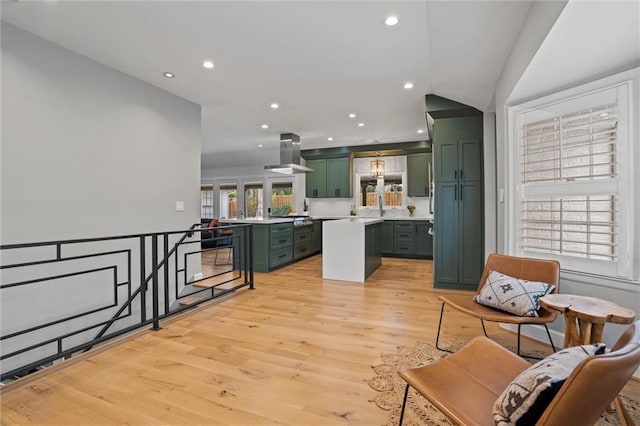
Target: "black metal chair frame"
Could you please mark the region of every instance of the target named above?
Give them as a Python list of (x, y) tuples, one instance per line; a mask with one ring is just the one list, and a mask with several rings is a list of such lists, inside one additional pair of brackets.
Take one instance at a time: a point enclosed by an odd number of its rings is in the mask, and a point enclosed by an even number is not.
[[(446, 303), (442, 302), (441, 310), (440, 315), (437, 333), (436, 340), (435, 344), (436, 348), (444, 352), (453, 353), (450, 349), (439, 347), (439, 339), (440, 335), (444, 309)], [(534, 359), (543, 359), (541, 358), (522, 354), (520, 348), (521, 350), (521, 329), (522, 323), (517, 323), (517, 355), (523, 357)], [(550, 343), (552, 348), (553, 352), (557, 351), (552, 339), (549, 329), (546, 323), (541, 324), (544, 326)], [(488, 338), (490, 338), (487, 333), (483, 319), (480, 319), (484, 335)], [(529, 325), (537, 325), (532, 323)]]

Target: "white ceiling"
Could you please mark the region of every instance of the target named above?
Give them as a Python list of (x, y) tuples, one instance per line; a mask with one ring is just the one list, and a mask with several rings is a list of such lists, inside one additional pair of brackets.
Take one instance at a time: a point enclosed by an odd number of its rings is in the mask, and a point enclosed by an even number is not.
[[(425, 128), (424, 94), (433, 93), (485, 110), (490, 106), (498, 77), (530, 7), (530, 1), (472, 1), (468, 2), (422, 1), (381, 1), (227, 2), (205, 1), (72, 2), (56, 1), (39, 2), (17, 1), (2, 3), (2, 20), (203, 106), (203, 167), (228, 167), (248, 162), (271, 163), (261, 157), (259, 143), (267, 150), (279, 146), (279, 133), (294, 132), (301, 136), (303, 149), (425, 139), (416, 130)], [(396, 27), (385, 27), (383, 19), (393, 13), (401, 20)], [(204, 59), (213, 59), (216, 68), (208, 70), (201, 66)], [(176, 73), (174, 80), (162, 77), (164, 70)], [(415, 83), (412, 90), (402, 89), (407, 80)], [(268, 107), (274, 100), (282, 106), (276, 111)], [(351, 111), (359, 115), (355, 120), (347, 117)], [(260, 127), (264, 122), (271, 126), (266, 131)]]

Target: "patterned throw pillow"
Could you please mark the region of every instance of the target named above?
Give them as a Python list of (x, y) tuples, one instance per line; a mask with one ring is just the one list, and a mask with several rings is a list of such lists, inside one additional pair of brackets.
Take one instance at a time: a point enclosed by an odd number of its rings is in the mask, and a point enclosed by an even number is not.
[(513, 425), (517, 424), (532, 425), (537, 422), (546, 408), (558, 392), (575, 367), (588, 357), (605, 353), (605, 343), (572, 347), (555, 353), (540, 361), (518, 375), (507, 387), (494, 403), (493, 415), (496, 426)]
[(477, 303), (499, 309), (520, 316), (538, 317), (539, 304), (538, 300), (552, 291), (556, 287), (551, 284), (540, 282), (529, 281), (512, 277), (492, 270), (489, 274), (486, 283), (479, 294), (473, 298)]

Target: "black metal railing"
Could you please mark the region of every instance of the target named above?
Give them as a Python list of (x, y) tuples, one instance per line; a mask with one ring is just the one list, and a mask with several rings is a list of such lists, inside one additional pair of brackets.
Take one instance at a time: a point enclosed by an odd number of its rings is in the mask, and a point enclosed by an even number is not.
[[(69, 358), (98, 344), (149, 325), (155, 330), (159, 330), (161, 320), (206, 301), (223, 296), (244, 287), (253, 288), (253, 229), (251, 225), (220, 226), (217, 230), (228, 229), (233, 235), (220, 236), (198, 223), (186, 230), (96, 238), (0, 245), (0, 299), (2, 303), (2, 329), (0, 337), (0, 381), (19, 377), (61, 359)], [(210, 268), (203, 260), (221, 249), (228, 249), (230, 262)]]

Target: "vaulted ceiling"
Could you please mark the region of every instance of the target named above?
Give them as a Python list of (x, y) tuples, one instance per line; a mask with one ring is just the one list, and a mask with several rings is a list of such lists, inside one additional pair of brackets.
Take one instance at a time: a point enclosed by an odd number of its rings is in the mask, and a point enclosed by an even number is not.
[[(353, 1), (257, 2), (175, 1), (28, 2), (16, 1), (2, 3), (2, 20), (202, 106), (203, 167), (226, 167), (251, 158), (260, 159), (261, 150), (277, 147), (280, 133), (293, 132), (301, 136), (304, 148), (311, 148), (419, 140), (426, 138), (417, 131), (425, 128), (424, 95), (431, 92), (483, 110), (489, 109), (501, 70), (532, 4), (527, 1), (472, 1), (468, 2), (416, 1), (407, 2)], [(399, 24), (390, 27), (383, 23), (388, 15), (398, 16)], [(201, 65), (208, 58), (216, 65), (210, 70)], [(176, 74), (170, 79), (163, 76), (166, 70)], [(413, 82), (413, 89), (404, 89), (405, 82)], [(269, 108), (274, 101), (280, 105), (278, 109)]]

